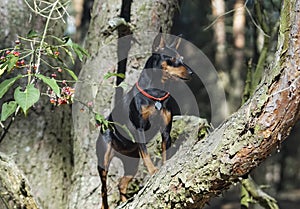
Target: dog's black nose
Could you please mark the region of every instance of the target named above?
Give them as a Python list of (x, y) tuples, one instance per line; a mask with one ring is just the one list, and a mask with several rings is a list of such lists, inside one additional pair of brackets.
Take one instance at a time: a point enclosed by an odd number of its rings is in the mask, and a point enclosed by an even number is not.
[(185, 64), (186, 70), (187, 68), (188, 73), (190, 76), (194, 74), (193, 70), (189, 67), (186, 65)]

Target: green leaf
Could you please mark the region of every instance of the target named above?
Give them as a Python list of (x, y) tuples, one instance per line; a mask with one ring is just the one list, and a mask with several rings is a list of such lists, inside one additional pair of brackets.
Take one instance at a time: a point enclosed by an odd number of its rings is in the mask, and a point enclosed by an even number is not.
[(18, 75), (18, 76), (5, 80), (0, 84), (0, 100), (3, 96), (8, 90), (15, 82), (17, 80), (22, 77), (22, 75)]
[(66, 43), (66, 47), (67, 46), (71, 47), (78, 57), (80, 61), (82, 61), (84, 56), (85, 54), (85, 56), (89, 56), (88, 52), (83, 48), (79, 45), (75, 43), (69, 38)]
[(109, 72), (104, 75), (104, 79), (107, 79), (113, 76), (119, 77), (124, 79), (125, 78), (125, 74), (121, 73), (113, 73)]
[(101, 124), (106, 120), (103, 115), (98, 114), (100, 113), (95, 113), (94, 116), (95, 121), (96, 119), (96, 123), (100, 125)]
[(101, 125), (101, 131), (104, 132), (109, 128), (109, 121), (105, 119), (106, 118), (102, 115), (98, 113), (95, 113), (94, 116), (94, 118), (96, 122), (96, 124)]
[(133, 143), (137, 143), (136, 142), (134, 137), (126, 125), (124, 123), (123, 125), (116, 122), (113, 122), (113, 123), (123, 129), (124, 132), (128, 134), (128, 136), (131, 140)]
[(33, 30), (30, 30), (28, 34), (27, 33), (27, 38), (32, 39), (30, 38), (35, 38), (39, 36), (40, 36), (40, 34)]
[(65, 37), (62, 39), (56, 36), (52, 35), (48, 35), (48, 37), (50, 37), (54, 39), (60, 43), (60, 44), (64, 44), (66, 41), (64, 39), (69, 37)]
[(51, 47), (45, 47), (47, 55), (52, 56), (50, 57), (54, 57), (54, 55), (53, 51)]
[(72, 70), (65, 68), (65, 69), (76, 82), (78, 79), (78, 78), (74, 72)]
[(50, 87), (59, 98), (60, 96), (60, 89), (55, 79), (47, 77), (41, 74), (35, 74), (36, 77), (40, 79)]
[(14, 93), (14, 98), (16, 101), (20, 106), (25, 114), (25, 115), (27, 114), (27, 110), (32, 106), (38, 101), (40, 97), (40, 93), (38, 89), (34, 87), (34, 84), (30, 84), (26, 87), (25, 91), (21, 91), (21, 87), (16, 88), (15, 92)]
[(73, 65), (75, 62), (72, 52), (64, 47), (61, 48), (64, 49), (66, 53), (70, 58), (72, 62)]
[(0, 75), (3, 74), (6, 69), (9, 73), (12, 69), (14, 69), (15, 66), (19, 58), (20, 57), (18, 57), (14, 55), (9, 55), (6, 57), (6, 61), (0, 65), (1, 71), (2, 73)]
[(84, 54), (86, 56), (89, 56), (88, 52), (83, 48), (79, 45), (74, 43), (73, 45), (73, 49), (74, 51), (77, 55), (80, 61), (83, 61)]
[(1, 120), (2, 121), (4, 121), (11, 115), (16, 111), (17, 107), (17, 102), (15, 101), (11, 101), (7, 103), (5, 103), (2, 105)]
[(0, 76), (4, 73), (7, 67), (7, 64), (6, 66), (4, 62), (3, 64), (0, 64)]
[(73, 43), (72, 39), (68, 37), (67, 38), (66, 36), (65, 41), (66, 46), (72, 47)]
[(12, 56), (4, 63), (7, 63), (7, 71), (10, 72), (15, 66), (19, 58), (20, 57)]

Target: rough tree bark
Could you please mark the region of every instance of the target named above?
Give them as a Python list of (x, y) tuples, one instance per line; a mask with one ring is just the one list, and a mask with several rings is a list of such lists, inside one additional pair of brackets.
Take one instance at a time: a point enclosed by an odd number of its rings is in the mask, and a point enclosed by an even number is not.
[[(72, 188), (69, 197), (69, 209), (90, 207), (88, 208), (99, 208), (101, 199), (99, 184), (100, 181), (97, 170), (97, 162), (95, 152), (95, 143), (99, 133), (99, 129), (95, 129), (95, 123), (91, 114), (87, 110), (81, 111), (85, 107), (81, 104), (91, 102), (95, 105), (94, 110), (102, 114), (107, 115), (111, 108), (115, 88), (112, 87), (115, 83), (113, 79), (103, 80), (104, 75), (108, 72), (116, 72), (118, 60), (117, 55), (118, 31), (114, 24), (120, 21), (119, 17), (123, 3), (128, 2), (127, 0), (101, 0), (95, 2), (93, 8), (91, 22), (86, 43), (86, 47), (89, 51), (91, 57), (87, 60), (83, 66), (79, 77), (82, 82), (78, 82), (76, 88), (76, 100), (81, 102), (75, 103), (73, 107), (73, 115), (75, 132), (74, 147), (74, 168)], [(177, 1), (171, 0), (147, 0), (145, 1), (132, 1), (131, 10), (130, 26), (133, 36), (136, 41), (132, 40), (129, 55), (125, 82), (131, 85), (134, 84), (145, 62), (151, 51), (151, 46), (156, 33), (162, 28), (163, 32), (167, 32), (171, 29), (173, 15), (177, 7)], [(145, 36), (148, 32), (152, 34), (152, 38), (144, 38), (150, 36)], [(113, 188), (111, 194), (117, 187)], [(113, 162), (111, 166), (115, 166)]]
[(27, 179), (25, 178), (23, 173), (19, 170), (17, 166), (13, 161), (13, 160), (8, 157), (4, 154), (0, 153), (0, 181), (0, 208), (4, 208), (8, 209), (13, 208), (19, 208), (36, 209), (41, 208), (36, 199), (32, 193)]
[(247, 174), (261, 162), (270, 155), (273, 150), (289, 135), (291, 129), (299, 118), (300, 87), (300, 73), (299, 69), (300, 61), (299, 53), (300, 47), (300, 41), (299, 37), (300, 31), (300, 0), (294, 0), (292, 1), (284, 1), (282, 6), (280, 28), (278, 43), (278, 50), (273, 64), (266, 70), (265, 77), (256, 90), (252, 98), (218, 128), (211, 133), (206, 139), (195, 143), (194, 146), (185, 152), (179, 152), (156, 174), (150, 179), (145, 187), (129, 202), (119, 208), (201, 208), (213, 197), (219, 194), (240, 178)]
[[(43, 97), (28, 114), (26, 118), (22, 114), (16, 118), (0, 146), (0, 151), (11, 157), (16, 163), (18, 167), (26, 177), (23, 177), (30, 183), (31, 191), (32, 196), (41, 203), (42, 208), (65, 208), (67, 200), (67, 194), (70, 183), (72, 163), (72, 126), (71, 107), (54, 108), (50, 105), (48, 97)], [(42, 32), (45, 24), (45, 18), (41, 18), (39, 15), (33, 14), (26, 5), (25, 1), (17, 0), (1, 0), (0, 16), (1, 14), (0, 41), (1, 49), (14, 46), (15, 40), (20, 36), (25, 37), (30, 30), (33, 29), (38, 32)], [(62, 37), (65, 25), (61, 21), (50, 22), (50, 27), (48, 34)], [(0, 104), (13, 97), (13, 90), (7, 97), (1, 99)], [(6, 176), (0, 175), (0, 180), (6, 181)], [(28, 0), (29, 4), (33, 5), (33, 0)], [(1, 186), (1, 195), (8, 191), (3, 191)], [(17, 172), (17, 167), (14, 167), (14, 171)], [(9, 195), (4, 197), (9, 199)], [(60, 3), (67, 2), (65, 0)], [(1, 170), (5, 168), (1, 166)]]

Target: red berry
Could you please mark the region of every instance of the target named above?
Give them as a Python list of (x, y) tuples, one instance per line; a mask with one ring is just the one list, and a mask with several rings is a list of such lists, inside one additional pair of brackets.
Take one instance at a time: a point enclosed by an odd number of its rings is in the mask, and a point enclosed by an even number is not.
[(13, 54), (18, 57), (20, 54), (20, 52), (16, 51), (14, 51)]
[(63, 71), (61, 70), (63, 69), (59, 68), (56, 70), (60, 73)]
[(67, 104), (67, 100), (64, 98), (58, 98), (58, 103), (59, 105), (63, 104)]
[(17, 44), (20, 44), (20, 40), (16, 40), (15, 43), (15, 44), (19, 45)]
[(10, 55), (10, 51), (8, 49), (5, 53), (8, 55), (9, 53)]
[(51, 98), (50, 101), (51, 104), (55, 104), (56, 102), (57, 101), (53, 98)]
[(59, 56), (60, 52), (59, 51), (55, 51), (54, 54), (55, 56)]
[(54, 73), (50, 75), (53, 77), (54, 79), (57, 75)]

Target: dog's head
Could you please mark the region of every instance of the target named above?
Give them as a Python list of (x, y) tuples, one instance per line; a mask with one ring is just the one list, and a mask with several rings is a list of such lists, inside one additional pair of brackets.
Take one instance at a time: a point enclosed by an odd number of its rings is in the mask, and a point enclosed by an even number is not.
[(166, 43), (161, 33), (155, 39), (153, 43), (152, 49), (153, 51), (153, 56), (156, 56), (158, 60), (157, 59), (157, 64), (163, 71), (163, 81), (170, 79), (176, 80), (177, 79), (188, 80), (193, 73), (192, 69), (190, 68), (184, 63), (183, 58), (177, 51), (179, 47), (181, 42), (181, 38), (177, 37), (172, 44), (168, 45)]

